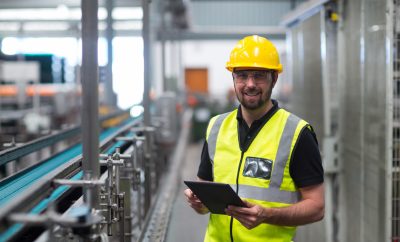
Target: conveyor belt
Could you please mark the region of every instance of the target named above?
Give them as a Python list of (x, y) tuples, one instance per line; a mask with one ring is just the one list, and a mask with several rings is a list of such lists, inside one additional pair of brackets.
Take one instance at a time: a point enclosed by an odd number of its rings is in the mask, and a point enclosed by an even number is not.
[[(69, 189), (69, 186), (64, 186), (59, 187), (51, 193), (51, 195), (47, 198), (41, 201), (40, 203), (30, 210), (29, 214), (39, 214), (45, 210), (49, 204), (51, 202), (55, 200), (61, 196), (61, 195)], [(5, 231), (4, 233), (0, 234), (0, 242), (4, 242), (8, 240), (15, 234), (23, 227), (23, 223), (17, 223), (12, 226)], [(83, 171), (81, 171), (74, 176), (69, 180), (77, 180), (81, 179), (83, 175)]]
[[(57, 132), (54, 134), (47, 135), (34, 140), (27, 143), (22, 146), (18, 146), (1, 151), (0, 152), (0, 166), (4, 165), (19, 158), (41, 149), (52, 145), (60, 141), (79, 135), (82, 131), (81, 126), (77, 125), (69, 129)], [(112, 127), (116, 127), (125, 121), (130, 119), (129, 111), (125, 110), (120, 110), (100, 117), (99, 122), (100, 126), (105, 129)]]
[[(82, 145), (80, 144), (74, 146), (55, 156), (50, 158), (39, 164), (25, 170), (15, 175), (0, 182), (0, 206), (2, 206), (11, 200), (16, 196), (22, 192), (27, 189), (39, 179), (46, 175), (46, 174), (82, 153)], [(114, 127), (116, 128), (111, 128), (103, 132), (100, 136), (100, 141), (106, 138), (115, 132), (120, 127)]]
[[(54, 169), (76, 157), (82, 153), (82, 145), (80, 144), (74, 146), (55, 156), (48, 159), (41, 163), (0, 182), (0, 207), (7, 203), (30, 187), (41, 178)], [(51, 195), (46, 198), (29, 211), (29, 213), (38, 214), (45, 210), (50, 202), (55, 200), (61, 196), (65, 192), (70, 188), (67, 186), (60, 186), (51, 193)], [(0, 235), (0, 242), (6, 241), (9, 239), (23, 227), (23, 224), (18, 223), (13, 225)], [(134, 121), (131, 119), (126, 121), (120, 126), (109, 129), (101, 133), (99, 139), (101, 141), (107, 138), (116, 132), (121, 127)], [(122, 146), (126, 141), (118, 141), (104, 153), (112, 154), (116, 148)], [(71, 180), (76, 180), (81, 179), (83, 172), (81, 171), (72, 177)], [(128, 136), (133, 135), (130, 132)]]

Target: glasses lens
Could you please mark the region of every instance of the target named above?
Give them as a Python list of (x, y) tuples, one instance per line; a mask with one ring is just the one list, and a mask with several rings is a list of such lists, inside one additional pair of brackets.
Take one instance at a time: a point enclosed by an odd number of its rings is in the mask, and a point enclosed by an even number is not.
[(250, 78), (248, 77), (252, 77), (255, 82), (259, 84), (260, 83), (262, 83), (266, 81), (268, 77), (268, 71), (238, 71), (234, 72), (234, 77), (236, 81), (245, 83)]
[(235, 72), (234, 75), (235, 79), (243, 80), (247, 79), (248, 75), (248, 74), (242, 71), (238, 72)]

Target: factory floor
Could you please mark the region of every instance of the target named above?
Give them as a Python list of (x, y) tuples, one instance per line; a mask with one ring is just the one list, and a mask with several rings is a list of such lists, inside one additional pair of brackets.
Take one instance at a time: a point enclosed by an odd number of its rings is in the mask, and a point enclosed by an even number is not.
[(179, 190), (174, 205), (168, 229), (166, 242), (203, 242), (204, 237), (209, 215), (200, 215), (196, 213), (189, 207), (183, 194), (183, 190), (187, 187), (183, 184), (183, 180), (194, 180), (198, 176), (196, 176), (199, 163), (202, 146), (202, 142), (189, 145), (182, 164), (181, 175), (181, 180)]

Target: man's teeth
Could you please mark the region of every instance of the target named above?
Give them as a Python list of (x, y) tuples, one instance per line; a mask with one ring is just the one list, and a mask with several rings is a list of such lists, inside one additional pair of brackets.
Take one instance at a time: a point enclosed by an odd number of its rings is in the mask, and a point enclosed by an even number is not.
[(246, 93), (246, 95), (251, 96), (255, 96), (259, 94), (257, 93)]

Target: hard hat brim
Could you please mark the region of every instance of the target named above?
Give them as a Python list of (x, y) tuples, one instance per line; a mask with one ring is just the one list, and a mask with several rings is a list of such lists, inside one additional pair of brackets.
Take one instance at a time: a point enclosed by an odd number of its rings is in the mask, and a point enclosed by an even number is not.
[(254, 64), (255, 63), (250, 64), (232, 65), (231, 65), (228, 63), (227, 62), (226, 68), (228, 71), (233, 72), (234, 68), (239, 68), (237, 67), (244, 68), (258, 68), (272, 70), (278, 71), (278, 73), (282, 73), (283, 71), (282, 65), (280, 64), (277, 66), (270, 66)]

